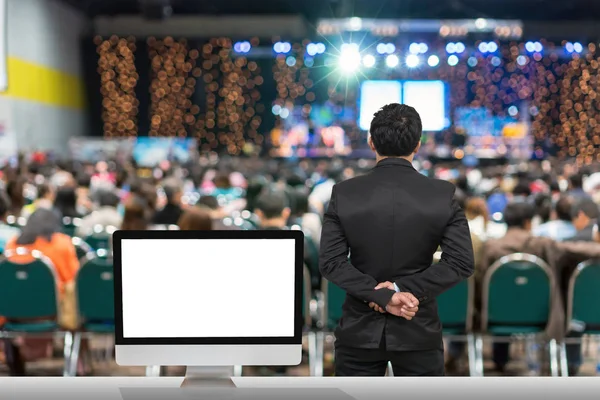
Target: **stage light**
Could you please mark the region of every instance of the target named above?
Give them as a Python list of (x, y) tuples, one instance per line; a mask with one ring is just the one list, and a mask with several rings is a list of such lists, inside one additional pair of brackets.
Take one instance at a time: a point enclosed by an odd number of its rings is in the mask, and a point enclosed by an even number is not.
[(457, 56), (455, 55), (451, 55), (448, 59), (448, 64), (451, 66), (456, 66), (458, 64), (459, 60)]
[(581, 53), (583, 51), (583, 47), (581, 43), (577, 42), (573, 44), (573, 50), (578, 53)]
[(496, 67), (499, 67), (501, 64), (501, 59), (499, 57), (495, 56), (491, 59), (491, 64)]
[(528, 58), (525, 56), (521, 55), (517, 57), (517, 63), (522, 66), (526, 65), (528, 61)]
[(487, 48), (488, 52), (493, 53), (497, 51), (498, 49), (498, 45), (494, 42), (489, 42), (487, 46)]
[(428, 59), (428, 65), (431, 67), (436, 67), (439, 63), (439, 57), (435, 55), (431, 55)]
[(340, 56), (338, 61), (341, 68), (344, 72), (349, 73), (356, 71), (359, 67), (361, 62), (361, 56), (359, 50), (358, 45), (354, 43), (344, 43), (341, 47), (341, 51)]
[(566, 51), (569, 53), (573, 53), (575, 51), (574, 48), (574, 44), (570, 42), (567, 42), (565, 46)]
[(272, 108), (272, 113), (275, 115), (279, 115), (282, 109), (281, 106), (276, 104)]
[(539, 42), (535, 42), (534, 45), (534, 51), (539, 53), (540, 52), (543, 50), (543, 45)]
[(459, 42), (458, 42), (456, 43), (455, 44), (455, 53), (459, 54), (463, 53), (466, 49), (465, 45), (463, 43)]
[(429, 49), (427, 44), (423, 43), (420, 43), (419, 46), (419, 53), (423, 54), (427, 53), (428, 49)]
[(234, 51), (238, 53), (247, 53), (250, 51), (251, 47), (251, 46), (250, 42), (246, 41), (242, 41), (244, 42), (236, 42), (234, 45)]
[(388, 55), (386, 58), (386, 65), (390, 68), (394, 68), (399, 65), (399, 60), (397, 56), (395, 55)]
[(515, 106), (511, 106), (510, 108), (509, 106), (508, 112), (510, 116), (515, 117), (518, 113), (518, 108)]
[(446, 52), (450, 54), (452, 54), (456, 52), (456, 44), (454, 43), (448, 43), (446, 46)]
[(274, 44), (273, 49), (276, 53), (282, 54), (289, 53), (287, 52), (291, 51), (291, 44), (287, 42), (278, 42)]
[(361, 30), (362, 26), (362, 19), (358, 17), (352, 17), (351, 19), (350, 17), (349, 26), (350, 30), (354, 31), (358, 31)]
[(296, 65), (296, 58), (293, 56), (288, 56), (286, 60), (286, 64), (291, 67), (294, 67), (292, 66)]
[(409, 52), (412, 54), (416, 54), (420, 53), (420, 48), (418, 43), (412, 43), (409, 47)]
[(535, 50), (535, 46), (534, 42), (528, 41), (525, 45), (526, 50), (529, 52), (534, 52)]
[(317, 45), (313, 43), (309, 43), (306, 48), (307, 55), (314, 56), (317, 54)]
[(284, 119), (286, 119), (289, 115), (290, 113), (288, 109), (286, 108), (282, 108), (279, 114), (280, 117)]
[(386, 46), (387, 45), (383, 43), (379, 43), (376, 47), (377, 52), (380, 54), (385, 54), (387, 50)]
[(371, 68), (376, 64), (376, 60), (374, 56), (369, 54), (368, 54), (364, 56), (363, 57), (362, 61), (364, 66), (368, 68)]
[(241, 51), (241, 42), (236, 42), (234, 45), (234, 51), (240, 53)]
[(306, 67), (310, 67), (314, 66), (314, 58), (310, 57), (305, 57), (304, 64)]
[(387, 54), (391, 54), (395, 52), (396, 50), (396, 46), (394, 44), (390, 43), (386, 44), (386, 52)]
[(415, 54), (411, 54), (407, 56), (405, 62), (408, 68), (415, 68), (419, 65), (420, 61), (419, 57)]
[(326, 49), (326, 48), (325, 44), (321, 43), (317, 43), (316, 46), (317, 54), (321, 54), (325, 53)]
[(480, 30), (482, 30), (486, 28), (487, 24), (487, 20), (483, 18), (477, 18), (475, 22), (475, 27)]
[(478, 63), (477, 58), (472, 56), (473, 57), (469, 57), (467, 64), (471, 67), (475, 67), (477, 64)]
[(478, 47), (479, 51), (482, 53), (487, 53), (488, 51), (488, 43), (486, 42), (481, 42)]

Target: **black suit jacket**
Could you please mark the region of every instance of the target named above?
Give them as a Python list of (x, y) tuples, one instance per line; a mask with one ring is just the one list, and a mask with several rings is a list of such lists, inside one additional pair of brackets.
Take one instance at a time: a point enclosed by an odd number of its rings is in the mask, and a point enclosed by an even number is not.
[[(436, 297), (443, 292), (474, 273), (474, 261), (470, 232), (463, 212), (454, 200), (455, 186), (449, 182), (427, 178), (414, 169), (409, 161), (397, 158), (389, 158), (381, 161), (367, 174), (338, 184), (334, 187), (328, 209), (324, 217), (320, 255), (320, 269), (324, 277), (347, 292), (342, 317), (336, 332), (336, 339), (340, 345), (358, 348), (378, 349), (385, 334), (386, 348), (391, 351), (436, 349), (442, 346), (441, 324), (438, 316)], [(368, 302), (374, 302), (385, 308), (395, 292), (386, 289), (374, 290), (377, 284), (385, 281), (395, 282), (400, 290), (414, 294), (420, 301), (419, 311), (411, 321), (388, 314), (382, 314), (369, 309)], [(432, 266), (433, 255), (440, 245), (443, 252), (440, 262)]]

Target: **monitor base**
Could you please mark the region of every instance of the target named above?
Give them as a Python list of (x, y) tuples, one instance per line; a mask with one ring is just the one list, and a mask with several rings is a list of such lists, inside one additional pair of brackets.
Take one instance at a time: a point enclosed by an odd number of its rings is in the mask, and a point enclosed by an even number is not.
[(186, 369), (186, 373), (185, 378), (181, 385), (182, 388), (231, 388), (235, 388), (236, 386), (232, 379), (234, 371), (234, 367), (206, 367), (188, 366)]

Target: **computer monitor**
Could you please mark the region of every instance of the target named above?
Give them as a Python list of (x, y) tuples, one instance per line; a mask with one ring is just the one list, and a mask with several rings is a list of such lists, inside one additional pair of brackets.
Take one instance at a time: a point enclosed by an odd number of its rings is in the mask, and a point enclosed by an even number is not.
[(115, 330), (116, 360), (119, 365), (134, 366), (188, 366), (186, 377), (191, 378), (200, 366), (209, 367), (202, 370), (209, 379), (226, 378), (230, 383), (232, 365), (278, 366), (299, 364), (302, 356), (302, 297), (304, 238), (302, 231), (270, 231), (116, 231), (113, 236), (115, 299)]

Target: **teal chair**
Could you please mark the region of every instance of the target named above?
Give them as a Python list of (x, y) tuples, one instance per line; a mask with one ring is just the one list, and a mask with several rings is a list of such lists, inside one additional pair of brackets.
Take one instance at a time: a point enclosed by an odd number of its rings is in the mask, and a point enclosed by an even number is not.
[(73, 236), (75, 237), (72, 237), (72, 243), (76, 250), (77, 258), (80, 260), (84, 258), (87, 254), (92, 253), (95, 251), (84, 241), (81, 238)]
[[(554, 299), (555, 277), (547, 263), (534, 255), (519, 253), (502, 257), (489, 268), (484, 277), (482, 291), (482, 329), (476, 340), (478, 374), (483, 377), (483, 359), (482, 352), (484, 335), (496, 341), (509, 341), (516, 339), (525, 338), (528, 343), (528, 352), (534, 345), (539, 343), (539, 339), (544, 333), (549, 322)], [(552, 376), (558, 376), (558, 348), (556, 340), (551, 340), (547, 343), (549, 350), (551, 372)]]
[(96, 227), (93, 233), (83, 238), (83, 239), (94, 251), (103, 250), (110, 250), (112, 247), (111, 240), (112, 242), (112, 233), (117, 229), (109, 227)]
[(114, 287), (113, 260), (111, 256), (100, 257), (95, 253), (88, 253), (80, 262), (81, 266), (75, 279), (78, 310), (78, 321), (80, 321), (80, 328), (74, 335), (72, 355), (70, 359), (69, 373), (72, 377), (76, 375), (82, 337), (94, 335), (113, 335), (115, 326), (114, 315)]
[[(22, 336), (49, 336), (62, 335), (64, 339), (64, 376), (69, 376), (68, 366), (73, 342), (73, 337), (70, 332), (62, 330), (58, 322), (59, 307), (58, 303), (56, 274), (52, 263), (38, 251), (29, 251), (24, 248), (6, 251), (0, 263), (0, 314), (7, 319), (0, 334), (5, 338), (10, 338)], [(32, 260), (26, 263), (14, 262), (10, 260), (16, 256), (30, 256)]]
[(335, 329), (342, 315), (342, 307), (346, 298), (346, 293), (339, 287), (323, 278), (321, 285), (321, 291), (316, 294), (317, 302), (318, 317), (316, 323), (316, 342), (315, 349), (317, 361), (314, 371), (314, 376), (323, 376), (324, 346), (326, 335), (331, 334)]
[(82, 221), (78, 218), (63, 217), (63, 225), (62, 232), (67, 235), (71, 237), (75, 237), (77, 229)]
[[(573, 326), (576, 322), (581, 328), (577, 333), (595, 340), (598, 344), (600, 339), (600, 296), (599, 292), (600, 284), (600, 260), (589, 260), (579, 264), (570, 278), (567, 296), (567, 329), (567, 333), (573, 330)], [(561, 372), (562, 376), (568, 376), (568, 368), (566, 348), (567, 342), (582, 342), (583, 337), (565, 338), (561, 344)]]

